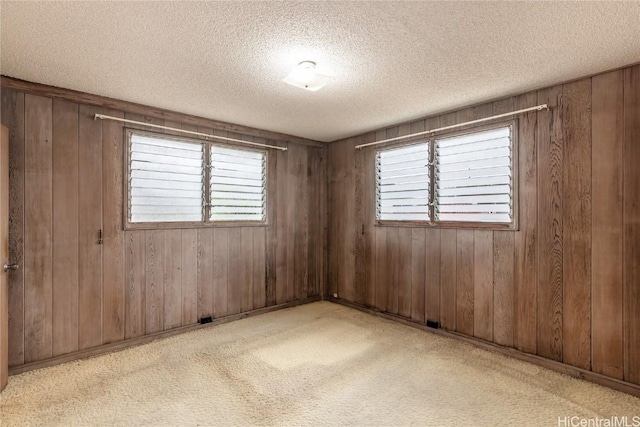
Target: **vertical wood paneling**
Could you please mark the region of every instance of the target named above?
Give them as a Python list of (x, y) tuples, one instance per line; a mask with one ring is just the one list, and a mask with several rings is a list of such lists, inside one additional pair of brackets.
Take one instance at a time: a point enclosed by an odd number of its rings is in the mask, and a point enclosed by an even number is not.
[(125, 235), (125, 254), (127, 275), (125, 293), (125, 338), (128, 339), (144, 335), (146, 328), (146, 303), (145, 299), (146, 281), (146, 240), (144, 231), (128, 231)]
[(624, 303), (623, 307), (624, 315), (623, 323), (624, 327), (624, 379), (640, 385), (640, 197), (638, 197), (640, 186), (640, 169), (638, 165), (640, 154), (640, 65), (625, 70), (624, 83), (624, 140), (623, 144), (624, 156), (623, 168), (624, 172), (623, 232), (623, 281)]
[(229, 314), (228, 308), (229, 292), (229, 236), (229, 229), (223, 228), (213, 230), (213, 316), (216, 318), (223, 317)]
[[(267, 152), (267, 220), (269, 224), (266, 233), (266, 259), (265, 306), (271, 306), (276, 304), (277, 274), (277, 267), (278, 240), (277, 238), (278, 210), (276, 209), (278, 197), (277, 174), (278, 168), (277, 164), (278, 156), (274, 151)], [(275, 141), (267, 140), (267, 144), (276, 145)]]
[[(198, 318), (198, 230), (192, 229), (182, 229), (181, 266), (182, 298), (182, 326), (193, 324), (197, 322)], [(210, 258), (207, 262), (211, 263)]]
[(239, 275), (240, 277), (240, 283), (236, 285), (239, 286), (240, 299), (239, 312), (245, 312), (253, 309), (253, 274), (254, 250), (253, 227), (242, 227), (240, 230), (240, 257), (239, 255), (241, 270)]
[(493, 251), (494, 241), (494, 236), (493, 231), (477, 230), (474, 233), (473, 266), (474, 269), (473, 276), (474, 300), (473, 301), (474, 307), (473, 312), (474, 336), (489, 341), (493, 341), (494, 286), (494, 255)]
[(563, 160), (563, 237), (562, 253), (563, 268), (563, 321), (562, 346), (563, 362), (586, 369), (591, 368), (591, 184), (591, 79), (584, 79), (566, 84), (563, 88)]
[(300, 158), (304, 150), (292, 145), (286, 153), (288, 157), (286, 175), (287, 173), (287, 182), (284, 206), (284, 211), (287, 225), (284, 230), (283, 239), (287, 241), (286, 250), (286, 275), (282, 276), (287, 279), (284, 283), (285, 289), (285, 301), (292, 301), (296, 295), (296, 278), (295, 274), (297, 257), (295, 252), (296, 234), (298, 228), (294, 222), (296, 215), (297, 200), (296, 199), (299, 182), (299, 178), (298, 170)]
[(228, 250), (228, 258), (227, 262), (228, 266), (227, 291), (227, 315), (238, 314), (241, 310), (243, 294), (243, 280), (245, 280), (242, 241), (242, 228), (228, 228), (228, 240), (227, 244)]
[(562, 284), (563, 274), (562, 248), (563, 240), (563, 199), (562, 164), (563, 160), (562, 101), (562, 85), (538, 91), (538, 104), (548, 103), (550, 110), (538, 112), (538, 208), (538, 306), (537, 329), (537, 350), (539, 355), (558, 361), (562, 361), (562, 324), (563, 288)]
[(78, 350), (78, 276), (79, 272), (78, 231), (78, 104), (54, 98), (53, 103), (53, 157), (53, 236), (53, 332), (53, 356), (67, 353)]
[(24, 359), (25, 363), (45, 359), (52, 356), (52, 268), (52, 172), (52, 99), (31, 95), (25, 95), (25, 206), (29, 207), (25, 210), (24, 227), (24, 244), (28, 250), (24, 257), (24, 273), (25, 277), (24, 298), (24, 338), (25, 342)]
[(425, 234), (426, 245), (425, 252), (425, 311), (425, 321), (428, 320), (442, 322), (441, 317), (441, 256), (442, 252), (441, 245), (441, 229), (426, 229)]
[(198, 250), (197, 257), (197, 294), (198, 302), (197, 319), (210, 316), (213, 316), (214, 296), (214, 253), (213, 249), (214, 243), (214, 229), (197, 229), (197, 246)]
[(474, 230), (457, 229), (456, 256), (456, 331), (472, 336), (474, 333)]
[(390, 286), (388, 279), (387, 252), (387, 234), (390, 229), (386, 227), (380, 227), (375, 229), (375, 274), (376, 292), (375, 307), (383, 311), (387, 311), (387, 300), (388, 290)]
[(413, 244), (412, 237), (412, 228), (402, 227), (398, 229), (398, 252), (399, 252), (397, 265), (398, 267), (397, 275), (398, 291), (398, 314), (404, 317), (411, 318), (412, 306), (411, 300), (412, 296), (412, 248)]
[(308, 151), (306, 147), (298, 146), (292, 148), (292, 156), (295, 152), (294, 172), (296, 176), (295, 199), (295, 216), (294, 220), (295, 228), (293, 243), (294, 253), (294, 287), (292, 300), (306, 297), (308, 284), (308, 251), (309, 209)]
[[(253, 230), (253, 269), (252, 273), (253, 289), (253, 309), (258, 309), (266, 306), (266, 282), (265, 278), (266, 270), (266, 230), (262, 227), (258, 227)], [(306, 295), (301, 297), (303, 298), (307, 296)]]
[[(307, 278), (308, 287), (306, 296), (319, 295), (322, 289), (323, 259), (323, 248), (324, 240), (321, 236), (323, 235), (323, 219), (326, 213), (322, 200), (322, 182), (320, 179), (323, 175), (323, 167), (322, 150), (316, 149), (309, 149), (309, 157), (307, 174), (309, 186), (309, 194), (307, 210), (309, 217), (308, 225), (309, 229), (307, 239), (308, 245), (307, 262), (308, 280)], [(315, 239), (314, 236), (321, 237)]]
[[(2, 122), (9, 130), (9, 251), (10, 261), (24, 267), (24, 262), (25, 168), (25, 94), (4, 88), (0, 90), (1, 100), (1, 110), (0, 115)], [(24, 277), (24, 268), (19, 268), (10, 273), (8, 278), (9, 298), (9, 366), (16, 366), (24, 363)]]
[(99, 243), (100, 232), (103, 228), (102, 219), (102, 127), (101, 121), (94, 120), (94, 115), (102, 112), (102, 109), (90, 106), (80, 105), (79, 110), (78, 128), (79, 136), (79, 226), (79, 321), (79, 349), (94, 347), (102, 344), (103, 305), (102, 300), (103, 294), (102, 247)]
[(162, 280), (162, 287), (161, 289), (163, 306), (162, 313), (162, 330), (168, 330), (180, 326), (182, 321), (182, 286), (181, 279), (182, 243), (181, 230), (165, 230), (160, 255), (163, 259)]
[(277, 246), (276, 251), (276, 276), (277, 280), (275, 294), (276, 300), (276, 304), (280, 304), (286, 302), (288, 297), (287, 288), (289, 268), (288, 231), (290, 227), (287, 205), (289, 201), (287, 197), (288, 193), (288, 186), (294, 184), (289, 182), (288, 177), (288, 152), (279, 151), (276, 153), (277, 161), (276, 185), (277, 191), (277, 212), (275, 221)]
[[(519, 203), (519, 228), (515, 236), (514, 317), (514, 347), (524, 352), (536, 354), (537, 349), (537, 312), (538, 260), (538, 183), (537, 160), (538, 150), (537, 125), (538, 113), (531, 112), (523, 115), (518, 119)], [(517, 98), (516, 108), (521, 109), (537, 105), (537, 92), (531, 92)]]
[(158, 230), (149, 230), (145, 232), (146, 247), (145, 252), (146, 259), (145, 266), (145, 276), (146, 280), (145, 289), (145, 315), (146, 325), (145, 330), (147, 334), (163, 331), (164, 316), (163, 312), (164, 306), (164, 231)]
[(592, 77), (592, 255), (591, 259), (592, 305), (592, 367), (594, 372), (621, 379), (623, 378), (623, 309), (623, 262), (623, 174), (624, 157), (623, 152), (624, 124), (624, 71), (621, 70)]
[[(103, 276), (103, 339), (104, 343), (115, 342), (124, 339), (125, 333), (125, 250), (123, 226), (123, 157), (124, 153), (123, 128), (122, 123), (111, 121), (102, 121), (103, 140), (102, 147), (103, 220), (103, 257), (102, 262), (104, 267)], [(104, 114), (116, 117), (125, 117), (122, 112), (105, 109)]]
[(494, 231), (493, 263), (494, 267), (493, 274), (494, 287), (493, 304), (493, 341), (498, 344), (510, 347), (514, 346), (514, 272), (515, 258), (514, 233), (510, 232)]
[(398, 227), (391, 227), (387, 229), (387, 234), (386, 257), (387, 261), (386, 282), (388, 286), (386, 309), (386, 311), (394, 314), (398, 314), (398, 299), (400, 276), (400, 270), (402, 269), (400, 256), (401, 256), (399, 229)]
[(425, 319), (425, 295), (426, 263), (426, 249), (425, 230), (421, 228), (415, 228), (411, 230), (411, 240), (412, 244), (411, 251), (411, 260), (410, 264), (411, 272), (411, 319), (424, 323)]
[(457, 233), (455, 229), (441, 229), (440, 259), (440, 311), (441, 325), (444, 329), (451, 330), (456, 330), (456, 321), (457, 305), (456, 298), (457, 294), (456, 290), (457, 276)]
[[(354, 301), (360, 304), (364, 304), (367, 300), (367, 296), (366, 271), (367, 267), (366, 260), (366, 248), (365, 225), (366, 219), (365, 212), (371, 212), (366, 208), (365, 203), (370, 200), (365, 197), (366, 192), (370, 191), (370, 188), (365, 188), (366, 151), (351, 148), (354, 152), (354, 217), (353, 222), (354, 226), (352, 230), (354, 241), (354, 272), (355, 276), (354, 281)], [(354, 146), (363, 143), (366, 137), (361, 137), (354, 140)]]

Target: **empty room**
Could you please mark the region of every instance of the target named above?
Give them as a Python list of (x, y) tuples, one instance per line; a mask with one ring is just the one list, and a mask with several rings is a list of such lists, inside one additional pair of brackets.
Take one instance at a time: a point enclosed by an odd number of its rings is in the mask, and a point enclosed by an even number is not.
[(469, 426), (640, 427), (640, 1), (549, 2), (533, 1), (90, 1), (66, 2), (0, 1), (0, 426)]

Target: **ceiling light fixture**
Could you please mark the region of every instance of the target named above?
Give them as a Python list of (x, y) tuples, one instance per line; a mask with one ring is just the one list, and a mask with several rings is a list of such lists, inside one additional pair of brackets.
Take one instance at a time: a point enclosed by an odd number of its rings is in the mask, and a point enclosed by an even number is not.
[(282, 80), (285, 82), (293, 86), (312, 91), (317, 91), (326, 85), (330, 79), (330, 76), (320, 73), (316, 69), (316, 63), (312, 61), (302, 61)]

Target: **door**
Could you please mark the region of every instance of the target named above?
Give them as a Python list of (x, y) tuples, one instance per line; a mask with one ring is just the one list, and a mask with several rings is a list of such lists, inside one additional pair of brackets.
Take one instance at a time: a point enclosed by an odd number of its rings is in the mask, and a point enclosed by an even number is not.
[(5, 265), (0, 271), (0, 392), (5, 388), (8, 378), (8, 326), (9, 318), (8, 313), (9, 309), (8, 302), (8, 268), (14, 266), (8, 266), (9, 260), (9, 243), (8, 239), (9, 223), (9, 205), (8, 201), (9, 177), (9, 164), (8, 157), (9, 135), (8, 128), (1, 126), (0, 139), (0, 263)]

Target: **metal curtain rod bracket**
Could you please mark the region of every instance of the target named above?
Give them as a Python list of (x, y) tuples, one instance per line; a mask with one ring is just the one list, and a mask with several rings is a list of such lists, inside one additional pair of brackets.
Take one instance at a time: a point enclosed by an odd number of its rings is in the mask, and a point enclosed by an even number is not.
[(501, 114), (491, 116), (479, 119), (443, 127), (432, 129), (411, 134), (382, 140), (355, 146), (356, 149), (361, 149), (365, 147), (377, 145), (389, 142), (401, 140), (434, 133), (440, 131), (452, 129), (478, 123), (480, 123), (496, 119), (508, 117), (531, 111), (540, 111), (549, 109), (548, 104), (542, 104), (532, 107), (523, 109)]
[(287, 147), (283, 147), (246, 141), (233, 138), (219, 136), (198, 132), (186, 130), (154, 124), (131, 120), (100, 114), (94, 114), (94, 120), (100, 119), (103, 120), (111, 120), (120, 122), (140, 125), (159, 129), (168, 130), (199, 136), (233, 142), (243, 144), (260, 147), (280, 150), (283, 151), (287, 151)]

